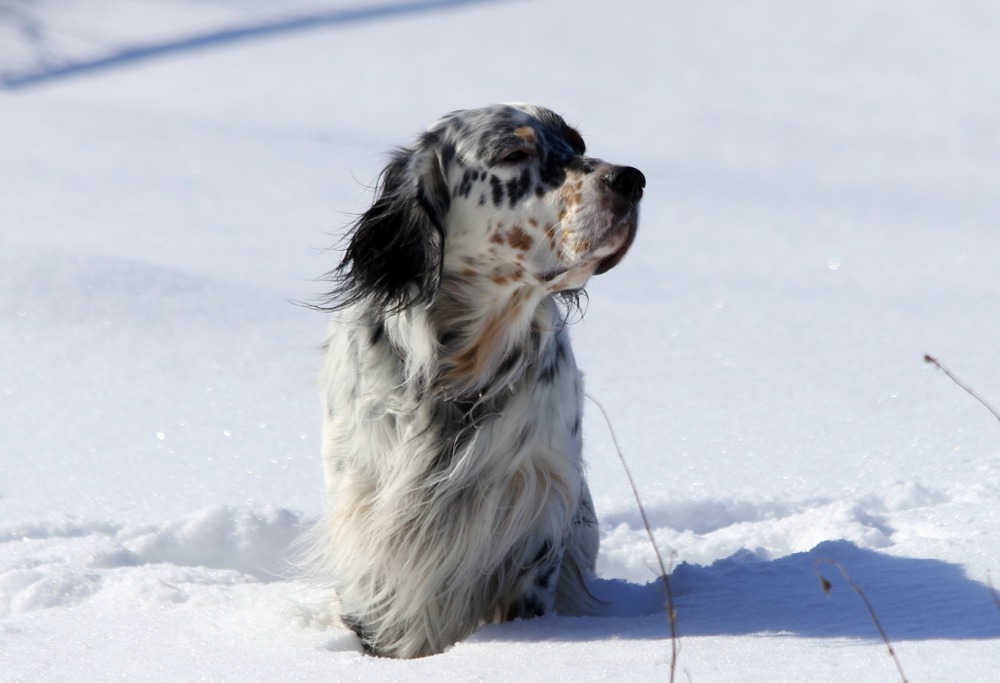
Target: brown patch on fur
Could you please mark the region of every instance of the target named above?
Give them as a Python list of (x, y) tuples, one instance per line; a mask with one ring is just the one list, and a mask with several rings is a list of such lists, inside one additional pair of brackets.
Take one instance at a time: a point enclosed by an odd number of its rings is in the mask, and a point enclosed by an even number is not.
[(582, 184), (582, 180), (578, 179), (572, 182), (567, 182), (562, 189), (561, 194), (565, 207), (572, 208), (583, 204)]
[(515, 135), (521, 139), (529, 143), (535, 143), (537, 139), (535, 131), (531, 126), (522, 126), (515, 130)]
[(463, 256), (462, 260), (469, 268), (475, 270), (477, 273), (481, 271), (484, 265), (484, 263), (482, 259), (472, 256)]
[(572, 237), (568, 231), (565, 230), (561, 232), (559, 239), (559, 253), (564, 254), (572, 250)]
[(534, 238), (530, 235), (519, 225), (515, 225), (511, 229), (507, 237), (508, 243), (515, 249), (522, 251), (527, 251), (534, 245)]
[(573, 243), (573, 236), (566, 228), (565, 224), (570, 216), (584, 203), (583, 188), (585, 177), (578, 173), (571, 173), (560, 192), (562, 201), (562, 205), (557, 219), (563, 228), (557, 235), (547, 229), (546, 234), (548, 234), (551, 247), (561, 258), (577, 251), (576, 247)]
[(504, 227), (502, 222), (498, 221), (493, 227), (492, 233), (490, 237), (490, 241), (497, 244), (504, 244), (505, 240), (505, 234), (503, 228)]
[(528, 288), (521, 288), (516, 291), (503, 309), (490, 313), (479, 330), (473, 330), (473, 335), (463, 341), (463, 345), (444, 361), (447, 369), (442, 378), (445, 382), (472, 383), (479, 375), (491, 371), (490, 362), (503, 350), (499, 347), (505, 340), (504, 330), (516, 325), (531, 294)]
[(512, 269), (504, 271), (498, 271), (491, 277), (491, 281), (498, 285), (504, 285), (508, 283), (514, 283), (523, 281), (525, 274), (524, 266), (518, 265)]
[[(546, 234), (548, 237), (550, 246), (553, 252), (559, 253), (560, 246), (559, 241), (558, 232), (554, 226), (547, 226)], [(563, 209), (560, 214), (558, 219), (560, 223), (564, 222), (565, 218), (568, 213), (566, 209)]]

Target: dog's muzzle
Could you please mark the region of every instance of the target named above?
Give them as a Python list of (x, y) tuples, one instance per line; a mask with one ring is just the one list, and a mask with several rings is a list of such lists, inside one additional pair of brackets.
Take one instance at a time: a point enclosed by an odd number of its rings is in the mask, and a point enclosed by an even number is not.
[(615, 227), (609, 232), (608, 239), (614, 239), (622, 233), (626, 233), (622, 244), (610, 255), (601, 260), (594, 274), (601, 274), (611, 269), (622, 259), (634, 240), (638, 222), (638, 203), (642, 198), (646, 180), (642, 172), (632, 166), (615, 166), (605, 173), (602, 180), (609, 190), (613, 198), (613, 209), (615, 217)]

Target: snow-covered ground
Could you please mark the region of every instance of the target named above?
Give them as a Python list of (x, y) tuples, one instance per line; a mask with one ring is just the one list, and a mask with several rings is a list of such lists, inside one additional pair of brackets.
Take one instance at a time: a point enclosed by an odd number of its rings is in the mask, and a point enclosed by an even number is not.
[(595, 155), (642, 168), (648, 180), (638, 240), (621, 266), (591, 282), (589, 308), (573, 335), (590, 390), (607, 408), (643, 495), (659, 544), (672, 558), (680, 642), (679, 681), (893, 681), (899, 676), (861, 599), (829, 563), (819, 567), (834, 587), (827, 599), (814, 570), (815, 560), (837, 560), (869, 597), (911, 681), (994, 681), (1000, 668), (1000, 608), (988, 584), (1000, 585), (1000, 421), (922, 358), (929, 352), (989, 400), (1000, 401), (1000, 5), (984, 1), (575, 2), (560, 0), (381, 4), (376, 0), (10, 0), (0, 6), (0, 498), (0, 680), (666, 680), (671, 647), (652, 569), (653, 554), (606, 426), (595, 408), (587, 412), (585, 449), (602, 528), (601, 591), (619, 601), (619, 616), (598, 619), (546, 618), (487, 627), (442, 655), (408, 663), (368, 658), (330, 619), (327, 590), (295, 578), (292, 545), (323, 508), (315, 375), (325, 316), (290, 303), (319, 294), (340, 230), (364, 207), (386, 151), (450, 109), (511, 100), (547, 104), (580, 128)]

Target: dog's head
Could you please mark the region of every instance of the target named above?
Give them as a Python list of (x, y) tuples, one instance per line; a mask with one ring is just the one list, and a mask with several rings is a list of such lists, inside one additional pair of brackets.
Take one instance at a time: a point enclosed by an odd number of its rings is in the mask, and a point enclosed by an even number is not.
[(453, 112), (438, 120), (412, 147), (397, 149), (381, 177), (374, 204), (357, 222), (338, 272), (340, 304), (366, 299), (378, 305), (397, 310), (419, 302), (431, 300), (444, 278), (484, 279), (499, 289), (531, 287), (555, 293), (580, 289), (592, 275), (605, 272), (618, 263), (634, 240), (645, 177), (634, 167), (618, 166), (585, 155), (584, 139), (558, 115), (539, 106), (506, 104)]

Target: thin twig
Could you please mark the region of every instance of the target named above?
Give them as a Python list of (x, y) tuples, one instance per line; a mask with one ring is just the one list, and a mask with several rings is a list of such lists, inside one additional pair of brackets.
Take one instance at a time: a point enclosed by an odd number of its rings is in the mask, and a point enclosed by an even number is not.
[(885, 644), (892, 659), (904, 683), (908, 683), (900, 661), (890, 640), (881, 623), (873, 606), (861, 588), (851, 577), (844, 566), (835, 560), (825, 559), (817, 559), (814, 563), (814, 570), (821, 583), (824, 592), (828, 597), (832, 591), (832, 583), (820, 573), (819, 566), (823, 564), (829, 564), (837, 569), (851, 588), (857, 593), (868, 610), (872, 620)]
[(968, 386), (961, 381), (954, 375), (935, 358), (928, 354), (924, 354), (924, 361), (934, 365), (945, 373), (944, 374), (970, 395), (978, 401), (992, 413), (994, 417), (1000, 420), (1000, 412)]
[(679, 646), (679, 637), (677, 625), (677, 620), (667, 568), (656, 542), (650, 523), (640, 498), (636, 484), (627, 463), (608, 414), (603, 405), (588, 393), (587, 397), (601, 412), (606, 422), (614, 445), (633, 492), (644, 526), (655, 553), (660, 570), (660, 576), (665, 590), (667, 611), (671, 635), (671, 644), (670, 683), (674, 683), (675, 678)]

